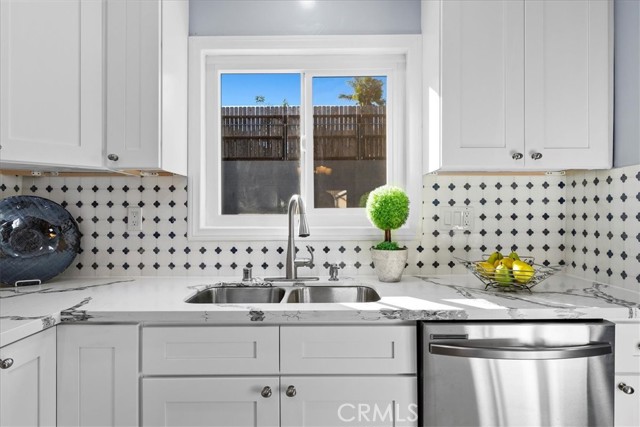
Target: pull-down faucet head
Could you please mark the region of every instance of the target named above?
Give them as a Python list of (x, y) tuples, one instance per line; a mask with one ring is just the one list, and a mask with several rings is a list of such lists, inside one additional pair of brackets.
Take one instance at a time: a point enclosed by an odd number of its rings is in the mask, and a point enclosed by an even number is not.
[(299, 218), (299, 226), (298, 233), (299, 237), (308, 237), (310, 234), (310, 232), (306, 216), (306, 209), (303, 201), (301, 197), (297, 195), (297, 202)]

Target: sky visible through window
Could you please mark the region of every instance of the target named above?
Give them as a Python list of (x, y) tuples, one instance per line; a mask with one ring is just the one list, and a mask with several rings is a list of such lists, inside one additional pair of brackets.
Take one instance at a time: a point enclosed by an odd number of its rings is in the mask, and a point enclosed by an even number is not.
[[(235, 74), (225, 73), (221, 75), (221, 106), (252, 106), (257, 105), (280, 106), (286, 103), (290, 106), (299, 106), (301, 101), (300, 91), (301, 75), (296, 73), (239, 73)], [(353, 89), (347, 84), (353, 77), (332, 77), (328, 78), (315, 78), (313, 85), (313, 105), (324, 105), (341, 106), (356, 105), (355, 101), (339, 98), (339, 94), (353, 94)], [(386, 77), (382, 76), (374, 77), (383, 81), (383, 98), (386, 99)]]

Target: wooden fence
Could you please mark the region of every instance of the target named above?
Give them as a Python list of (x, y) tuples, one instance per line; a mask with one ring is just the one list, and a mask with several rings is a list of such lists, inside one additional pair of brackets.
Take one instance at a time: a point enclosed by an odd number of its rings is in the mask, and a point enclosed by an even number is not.
[[(300, 126), (299, 107), (266, 106), (253, 107), (222, 107), (222, 131), (223, 159), (228, 161), (237, 160), (298, 160), (300, 156)], [(314, 111), (314, 159), (319, 160), (384, 160), (386, 156), (386, 108), (382, 106), (315, 106)]]

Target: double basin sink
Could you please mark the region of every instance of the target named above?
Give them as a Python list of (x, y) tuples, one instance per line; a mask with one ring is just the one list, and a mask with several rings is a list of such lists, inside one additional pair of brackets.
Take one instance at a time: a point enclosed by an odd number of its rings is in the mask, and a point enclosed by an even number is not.
[(339, 303), (372, 302), (380, 300), (378, 293), (372, 288), (364, 286), (313, 286), (291, 287), (252, 287), (220, 286), (203, 289), (185, 301), (189, 303), (230, 304), (295, 303)]

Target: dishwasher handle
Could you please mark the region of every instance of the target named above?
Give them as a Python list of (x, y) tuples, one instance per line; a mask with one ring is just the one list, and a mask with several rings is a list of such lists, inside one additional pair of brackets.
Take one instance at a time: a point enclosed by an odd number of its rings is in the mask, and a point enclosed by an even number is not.
[(492, 346), (488, 344), (487, 340), (457, 340), (454, 342), (448, 342), (430, 343), (429, 350), (431, 354), (460, 357), (491, 359), (524, 360), (540, 360), (563, 359), (581, 358), (598, 356), (612, 354), (612, 347), (610, 343), (606, 342), (593, 342), (583, 345), (548, 347), (529, 346), (525, 345), (517, 346)]

